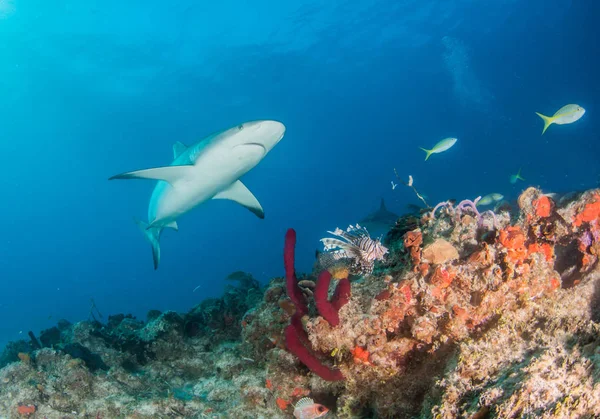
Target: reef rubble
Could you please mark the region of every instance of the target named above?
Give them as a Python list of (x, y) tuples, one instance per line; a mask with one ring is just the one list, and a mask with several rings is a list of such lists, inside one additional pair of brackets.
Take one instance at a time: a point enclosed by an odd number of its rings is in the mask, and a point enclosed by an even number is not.
[(74, 324), (63, 322), (28, 341), (11, 342), (0, 357), (0, 417), (79, 418), (291, 418), (295, 402), (307, 396), (329, 408), (328, 418), (493, 418), (534, 417), (551, 418), (600, 417), (600, 189), (557, 197), (530, 187), (521, 194), (514, 208), (503, 203), (494, 210), (479, 213), (473, 201), (445, 202), (422, 214), (401, 216), (383, 241), (389, 253), (367, 273), (357, 273), (346, 260), (317, 259), (313, 272), (301, 275), (294, 270), (296, 232), (289, 230), (284, 240), (284, 274), (263, 287), (248, 274), (238, 272), (229, 277), (239, 286), (228, 285), (223, 298), (204, 301), (186, 314), (152, 311), (145, 322), (126, 315), (111, 316), (105, 323), (94, 319)]

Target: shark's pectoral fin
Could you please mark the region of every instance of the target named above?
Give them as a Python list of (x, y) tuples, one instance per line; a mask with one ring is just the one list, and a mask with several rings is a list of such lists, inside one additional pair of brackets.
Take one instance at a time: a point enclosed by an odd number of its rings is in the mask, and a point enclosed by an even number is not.
[(180, 166), (170, 166), (153, 168), (124, 173), (113, 176), (108, 180), (119, 179), (145, 179), (162, 180), (172, 184), (178, 180), (186, 177), (190, 170), (192, 170), (192, 165), (182, 165)]
[(177, 159), (181, 154), (187, 150), (188, 146), (187, 146), (181, 142), (177, 141), (177, 142), (173, 144), (173, 151), (174, 159)]
[(153, 260), (155, 270), (157, 269), (160, 261), (160, 246), (159, 242), (161, 233), (161, 228), (149, 228), (148, 224), (138, 219), (134, 219), (134, 220), (146, 238), (151, 244)]
[(178, 231), (178, 226), (176, 222), (177, 221), (173, 221), (165, 225), (166, 228), (170, 228), (176, 231)]
[(262, 207), (256, 198), (242, 182), (238, 180), (232, 184), (226, 189), (220, 192), (213, 197), (213, 199), (226, 199), (234, 201), (245, 207), (262, 219), (264, 218), (264, 212)]

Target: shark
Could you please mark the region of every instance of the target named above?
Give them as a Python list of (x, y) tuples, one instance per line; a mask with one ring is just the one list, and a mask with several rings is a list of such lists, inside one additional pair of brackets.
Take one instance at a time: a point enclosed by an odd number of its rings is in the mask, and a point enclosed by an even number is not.
[(380, 234), (385, 234), (394, 226), (399, 216), (387, 210), (383, 197), (380, 202), (380, 206), (378, 210), (366, 216), (366, 217), (359, 221), (359, 224), (367, 229), (372, 236), (376, 236)]
[(108, 179), (148, 179), (157, 181), (150, 198), (147, 211), (148, 221), (135, 220), (151, 245), (155, 271), (160, 263), (160, 237), (166, 227), (178, 231), (177, 219), (199, 205), (210, 200), (217, 199), (231, 200), (248, 209), (262, 220), (265, 216), (263, 208), (251, 191), (239, 179), (256, 166), (283, 138), (286, 128), (281, 122), (270, 120), (257, 120), (243, 123), (222, 131), (214, 133), (189, 147), (178, 141), (173, 146), (174, 159), (169, 166), (157, 167), (122, 173)]

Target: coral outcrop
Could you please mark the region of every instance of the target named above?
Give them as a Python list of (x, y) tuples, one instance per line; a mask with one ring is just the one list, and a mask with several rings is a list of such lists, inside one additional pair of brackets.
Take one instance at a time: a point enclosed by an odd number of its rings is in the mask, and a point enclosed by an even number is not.
[(113, 315), (105, 322), (95, 319), (73, 324), (64, 322), (25, 341), (10, 343), (0, 357), (0, 417), (30, 417), (148, 418), (177, 417), (291, 418), (294, 404), (306, 396), (327, 407), (331, 418), (491, 418), (534, 417), (551, 418), (600, 417), (600, 190), (555, 197), (532, 187), (521, 194), (514, 209), (504, 203), (493, 211), (478, 212), (476, 201), (444, 202), (432, 210), (401, 217), (384, 240), (388, 251), (386, 258), (360, 274), (349, 265), (336, 265), (320, 255), (313, 272), (300, 276), (294, 269), (295, 231), (287, 231), (283, 252), (285, 277), (274, 278), (263, 288), (249, 274), (233, 273), (223, 298), (206, 300), (186, 314), (152, 311), (145, 322), (126, 315)]

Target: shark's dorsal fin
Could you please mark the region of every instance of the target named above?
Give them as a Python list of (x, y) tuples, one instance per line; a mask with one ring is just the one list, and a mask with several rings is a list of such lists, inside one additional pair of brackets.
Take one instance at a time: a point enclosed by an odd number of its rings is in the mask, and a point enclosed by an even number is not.
[(178, 180), (186, 177), (190, 170), (193, 170), (191, 165), (182, 165), (178, 166), (171, 166), (159, 167), (123, 173), (109, 178), (109, 180), (118, 179), (145, 179), (162, 180), (167, 182), (172, 185)]
[(234, 201), (247, 208), (261, 219), (264, 218), (264, 212), (262, 207), (256, 198), (242, 182), (238, 180), (232, 184), (226, 189), (216, 194), (212, 199), (226, 199)]
[(387, 211), (387, 209), (384, 202), (384, 198), (381, 198), (380, 209), (380, 211)]
[(188, 146), (179, 141), (178, 141), (173, 144), (173, 151), (174, 159), (177, 159), (181, 154), (187, 150)]

